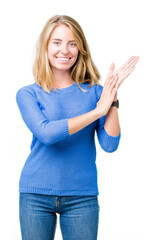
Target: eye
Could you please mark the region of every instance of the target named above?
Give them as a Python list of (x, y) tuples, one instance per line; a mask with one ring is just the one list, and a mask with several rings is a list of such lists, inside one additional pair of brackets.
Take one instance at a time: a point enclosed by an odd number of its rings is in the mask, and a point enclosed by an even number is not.
[(58, 46), (59, 44), (60, 46), (60, 42), (56, 41), (54, 41), (53, 44)]
[(72, 47), (75, 47), (76, 45), (76, 43), (70, 43), (71, 48)]

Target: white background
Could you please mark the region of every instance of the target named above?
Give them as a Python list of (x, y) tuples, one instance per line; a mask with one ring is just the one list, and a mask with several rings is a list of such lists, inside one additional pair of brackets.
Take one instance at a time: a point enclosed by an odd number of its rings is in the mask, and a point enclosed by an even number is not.
[[(155, 43), (154, 26), (155, 18), (153, 1), (131, 0), (85, 1), (81, 0), (75, 1), (68, 0), (50, 1), (46, 0), (42, 1), (35, 0), (31, 1), (7, 0), (0, 4), (0, 70), (1, 81), (0, 94), (1, 118), (0, 131), (1, 135), (0, 188), (0, 212), (1, 224), (0, 239), (11, 240), (21, 240), (18, 216), (18, 182), (23, 165), (30, 151), (31, 134), (21, 118), (15, 99), (16, 92), (21, 87), (33, 83), (32, 66), (35, 43), (47, 20), (55, 14), (66, 14), (76, 19), (82, 27), (87, 39), (93, 59), (102, 77), (101, 85), (103, 85), (111, 63), (115, 62), (117, 70), (130, 56), (141, 56), (136, 69), (121, 86), (118, 93), (120, 104), (119, 112), (122, 135), (119, 149), (114, 153), (106, 153), (101, 149), (96, 138), (99, 195), (100, 213), (98, 240), (155, 240), (155, 162), (154, 145), (155, 131), (154, 127), (155, 117), (154, 111), (155, 107), (154, 85)], [(62, 239), (58, 221), (55, 239)]]

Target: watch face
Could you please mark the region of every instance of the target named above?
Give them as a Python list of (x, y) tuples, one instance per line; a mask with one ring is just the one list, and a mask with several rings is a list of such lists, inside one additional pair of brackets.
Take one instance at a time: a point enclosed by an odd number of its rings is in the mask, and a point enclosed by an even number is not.
[(113, 102), (111, 106), (117, 106), (115, 107), (119, 108), (119, 100), (115, 101), (117, 102)]

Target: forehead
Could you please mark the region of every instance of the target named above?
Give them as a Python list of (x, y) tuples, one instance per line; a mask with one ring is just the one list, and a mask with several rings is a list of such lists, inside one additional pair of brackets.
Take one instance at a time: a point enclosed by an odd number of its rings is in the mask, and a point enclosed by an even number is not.
[(61, 24), (56, 27), (54, 29), (51, 34), (50, 39), (51, 41), (53, 38), (60, 39), (61, 39), (65, 41), (73, 40), (75, 39), (72, 31), (71, 28), (63, 24)]

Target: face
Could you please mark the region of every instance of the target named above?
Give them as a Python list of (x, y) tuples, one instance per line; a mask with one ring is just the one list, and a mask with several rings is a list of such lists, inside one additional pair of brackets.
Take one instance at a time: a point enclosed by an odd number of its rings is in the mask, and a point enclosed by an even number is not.
[(68, 70), (73, 66), (77, 59), (78, 55), (78, 51), (79, 51), (75, 41), (75, 39), (73, 35), (72, 30), (68, 27), (62, 24), (61, 24), (54, 29), (50, 37), (48, 45), (48, 58), (52, 67), (53, 71), (55, 69), (64, 70)]

